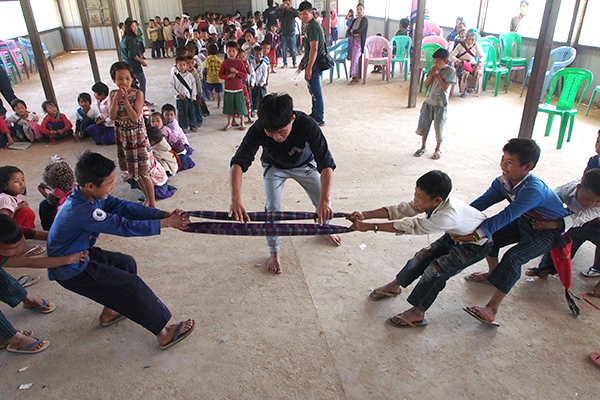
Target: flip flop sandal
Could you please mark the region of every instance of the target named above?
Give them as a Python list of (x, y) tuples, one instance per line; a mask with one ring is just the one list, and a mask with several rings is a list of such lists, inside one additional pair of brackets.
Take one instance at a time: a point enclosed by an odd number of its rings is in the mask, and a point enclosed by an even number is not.
[(232, 126), (227, 127), (229, 126), (226, 126), (222, 128), (222, 131), (227, 131), (232, 128), (230, 127)]
[[(57, 307), (53, 304), (49, 303), (45, 299), (41, 299), (43, 303), (42, 305), (34, 307), (29, 307), (24, 304), (23, 303), (23, 308), (36, 312), (45, 314), (49, 314), (53, 312), (56, 308)], [(49, 306), (51, 307), (47, 310), (44, 309)]]
[(187, 321), (181, 321), (175, 333), (173, 340), (165, 345), (161, 346), (160, 345), (161, 350), (164, 350), (175, 345), (176, 344), (188, 337), (189, 335), (193, 330), (195, 326), (195, 322), (196, 321), (192, 320), (193, 324), (191, 328), (187, 331), (181, 335), (179, 334), (181, 330), (184, 326)]
[[(31, 337), (34, 333), (34, 331), (32, 330), (25, 331), (23, 330), (17, 330), (17, 332), (22, 334), (28, 337)], [(0, 341), (0, 350), (3, 350), (7, 348), (9, 344), (9, 342), (7, 338), (6, 340)]]
[[(411, 321), (403, 317), (399, 314), (395, 316), (395, 317), (388, 318), (387, 322), (391, 325), (398, 328), (416, 328), (425, 327), (428, 323), (426, 319), (424, 319), (420, 321)], [(403, 323), (398, 323), (394, 321), (394, 318), (396, 318), (400, 319)]]
[(416, 157), (421, 157), (426, 151), (426, 149), (418, 149), (413, 155)]
[[(398, 293), (387, 292), (377, 289), (372, 290), (368, 297), (371, 301), (375, 301), (375, 302), (388, 299), (397, 297), (400, 293), (401, 295), (401, 289)], [(383, 297), (374, 297), (374, 295), (380, 295)]]
[(590, 267), (587, 271), (583, 272), (584, 271), (581, 271), (581, 275), (582, 275), (585, 277), (600, 277), (600, 271), (599, 271), (593, 268), (595, 267)]
[(550, 268), (530, 268), (532, 269), (528, 269), (525, 273), (526, 276), (534, 277), (538, 277), (542, 279), (547, 279), (550, 274), (552, 273)]
[(124, 315), (120, 314), (119, 315), (110, 320), (106, 322), (101, 322), (100, 325), (102, 327), (108, 327), (119, 322), (120, 321), (126, 318)]
[(25, 288), (31, 286), (38, 282), (41, 278), (38, 276), (24, 275), (20, 277), (16, 280)]
[(495, 321), (491, 321), (487, 315), (480, 308), (476, 306), (472, 307), (466, 307), (462, 309), (469, 314), (482, 323), (497, 327), (501, 325)]
[(435, 151), (433, 155), (432, 154), (432, 159), (437, 160), (441, 158), (441, 153), (442, 155), (441, 151)]
[(41, 246), (36, 245), (30, 249), (23, 254), (23, 256), (28, 257), (36, 256), (42, 254), (46, 251), (46, 248)]
[(589, 356), (590, 360), (597, 366), (600, 367), (600, 354), (596, 352), (591, 352)]
[(27, 346), (17, 349), (9, 345), (7, 348), (8, 352), (24, 354), (36, 354), (41, 352), (45, 350), (50, 346), (50, 342), (45, 342), (43, 346), (35, 350), (29, 350), (37, 346), (44, 341), (42, 339), (34, 338), (37, 341)]
[(471, 282), (481, 283), (489, 285), (491, 285), (491, 283), (487, 280), (487, 276), (483, 275), (487, 273), (479, 272), (474, 272), (474, 273), (467, 275), (464, 279)]

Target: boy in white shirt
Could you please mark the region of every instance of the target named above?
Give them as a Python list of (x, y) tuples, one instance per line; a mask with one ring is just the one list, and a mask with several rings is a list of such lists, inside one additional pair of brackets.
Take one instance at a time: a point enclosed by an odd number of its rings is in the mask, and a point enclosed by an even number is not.
[[(445, 286), (446, 281), (477, 261), (482, 260), (492, 249), (486, 238), (471, 243), (457, 243), (449, 236), (453, 234), (462, 235), (470, 234), (486, 219), (485, 215), (465, 202), (448, 196), (452, 188), (452, 184), (448, 175), (438, 170), (433, 170), (417, 179), (414, 200), (366, 212), (355, 211), (346, 218), (353, 222), (351, 229), (365, 232), (370, 230), (396, 233), (397, 235), (410, 234), (420, 235), (442, 233), (446, 233), (429, 246), (418, 251), (413, 258), (409, 260), (393, 281), (372, 291), (368, 298), (374, 302), (395, 297), (401, 293), (401, 287), (407, 287), (415, 280), (420, 279), (407, 300), (413, 307), (387, 320), (394, 327), (422, 327), (426, 325), (425, 313)], [(388, 223), (364, 223), (363, 219), (386, 218), (396, 221)], [(421, 213), (426, 213), (424, 217), (409, 218)]]
[(187, 58), (183, 56), (176, 57), (176, 66), (173, 68), (169, 82), (169, 90), (176, 99), (177, 115), (179, 124), (185, 133), (189, 130), (193, 132), (197, 131), (195, 114), (192, 101), (196, 98), (197, 94), (195, 79), (191, 73), (187, 71)]
[(255, 56), (250, 59), (251, 66), (255, 73), (254, 84), (250, 86), (252, 98), (252, 117), (255, 116), (259, 104), (266, 95), (267, 93), (267, 84), (269, 73), (269, 64), (267, 59), (266, 63), (263, 54), (262, 46), (256, 45), (253, 50)]

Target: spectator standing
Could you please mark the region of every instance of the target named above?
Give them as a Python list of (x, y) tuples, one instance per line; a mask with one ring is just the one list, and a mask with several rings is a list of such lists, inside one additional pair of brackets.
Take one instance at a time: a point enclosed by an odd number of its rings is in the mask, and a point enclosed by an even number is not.
[(299, 11), (293, 8), (289, 0), (284, 0), (279, 7), (278, 18), (281, 23), (280, 35), (281, 39), (282, 59), (283, 63), (282, 68), (287, 67), (287, 58), (288, 48), (291, 53), (293, 67), (296, 68), (296, 41), (295, 22), (295, 18), (299, 16)]

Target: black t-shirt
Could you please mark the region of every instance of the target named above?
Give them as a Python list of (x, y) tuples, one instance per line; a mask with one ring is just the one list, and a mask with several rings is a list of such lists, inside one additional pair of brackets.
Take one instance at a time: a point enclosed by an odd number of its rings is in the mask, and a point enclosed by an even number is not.
[(238, 164), (245, 173), (254, 160), (259, 147), (263, 146), (263, 152), (261, 158), (262, 162), (276, 167), (280, 169), (290, 169), (299, 167), (306, 164), (314, 159), (317, 164), (317, 169), (320, 173), (325, 168), (337, 168), (328, 147), (327, 142), (320, 128), (312, 118), (300, 111), (294, 111), (296, 118), (292, 125), (292, 129), (290, 134), (283, 143), (279, 143), (267, 136), (259, 121), (255, 122), (249, 129), (242, 142), (231, 161), (230, 165)]

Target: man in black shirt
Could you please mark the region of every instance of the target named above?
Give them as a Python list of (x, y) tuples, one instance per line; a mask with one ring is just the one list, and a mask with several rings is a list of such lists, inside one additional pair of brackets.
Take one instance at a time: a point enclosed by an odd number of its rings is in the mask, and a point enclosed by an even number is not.
[[(280, 211), (282, 191), (286, 180), (290, 178), (298, 182), (305, 190), (316, 209), (319, 224), (327, 223), (334, 215), (330, 203), (330, 194), (333, 178), (333, 172), (336, 166), (328, 147), (327, 142), (320, 128), (312, 118), (301, 112), (293, 110), (293, 99), (287, 94), (271, 93), (262, 100), (258, 108), (258, 121), (251, 126), (230, 163), (231, 204), (229, 214), (242, 223), (250, 220), (241, 200), (242, 175), (250, 167), (259, 148), (263, 146), (262, 161), (266, 200), (265, 211)], [(271, 273), (281, 273), (279, 237), (266, 237), (271, 252), (267, 267)], [(341, 238), (337, 235), (326, 235), (327, 240), (338, 247), (341, 243)]]
[(300, 16), (298, 10), (292, 8), (291, 2), (288, 0), (284, 0), (279, 7), (279, 12), (277, 17), (281, 23), (281, 28), (280, 33), (281, 39), (282, 59), (283, 63), (282, 68), (287, 67), (287, 56), (288, 48), (291, 53), (293, 67), (296, 68), (296, 41), (295, 18)]

